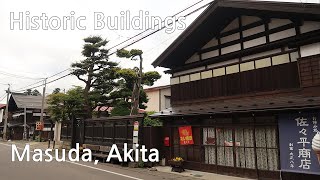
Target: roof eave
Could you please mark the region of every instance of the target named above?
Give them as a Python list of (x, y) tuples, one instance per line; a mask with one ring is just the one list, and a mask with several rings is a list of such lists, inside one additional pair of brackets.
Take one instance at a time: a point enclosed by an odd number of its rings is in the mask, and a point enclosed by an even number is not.
[[(249, 9), (253, 9), (265, 11), (278, 11), (296, 13), (320, 15), (320, 4), (310, 3), (299, 3), (285, 2), (263, 1), (241, 0), (215, 0), (212, 4), (197, 17), (187, 28), (184, 32), (179, 35), (177, 39), (173, 41), (173, 43), (151, 64), (155, 67), (159, 66), (168, 68), (172, 68), (167, 65), (163, 63), (171, 59), (170, 57), (175, 50), (200, 26), (211, 14), (214, 11), (219, 7), (224, 8), (230, 8)], [(301, 9), (300, 5), (303, 7)]]

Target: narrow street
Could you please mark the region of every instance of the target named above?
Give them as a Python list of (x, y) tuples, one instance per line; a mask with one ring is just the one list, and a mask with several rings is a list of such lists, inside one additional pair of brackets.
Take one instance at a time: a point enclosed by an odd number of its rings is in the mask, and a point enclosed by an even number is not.
[(54, 161), (50, 162), (32, 162), (34, 161), (26, 162), (11, 162), (11, 145), (7, 143), (0, 142), (0, 180), (14, 180), (23, 178), (26, 179), (33, 179), (60, 180), (69, 179), (86, 180), (90, 179), (99, 180), (103, 180), (107, 179), (114, 180), (135, 180), (150, 179), (154, 180), (173, 179), (190, 180), (195, 178), (182, 176), (169, 173), (157, 172), (150, 171), (147, 169), (139, 169), (127, 168), (105, 163), (96, 165), (93, 165), (93, 163), (88, 163), (58, 162)]

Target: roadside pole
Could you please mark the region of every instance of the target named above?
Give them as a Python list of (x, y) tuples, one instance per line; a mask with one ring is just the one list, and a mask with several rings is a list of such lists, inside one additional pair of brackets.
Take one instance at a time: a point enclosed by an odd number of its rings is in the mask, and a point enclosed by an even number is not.
[(26, 107), (24, 107), (24, 128), (23, 139), (26, 140), (27, 140), (27, 116)]
[(3, 131), (3, 140), (6, 141), (7, 139), (7, 129), (8, 113), (8, 108), (10, 92), (10, 84), (8, 84), (7, 97), (7, 102), (5, 112), (4, 128)]
[[(139, 106), (140, 94), (142, 78), (143, 68), (142, 70), (143, 63), (143, 59), (141, 54), (139, 55), (140, 63), (138, 78), (138, 81), (134, 84), (134, 88), (132, 96), (132, 103), (130, 115), (135, 115), (139, 114)], [(134, 157), (136, 156), (135, 154), (135, 150), (137, 149), (141, 149), (135, 145), (139, 145), (139, 121), (135, 121), (134, 123), (133, 136), (133, 141)], [(134, 167), (138, 167), (140, 163), (136, 162), (135, 163), (131, 163), (131, 166)], [(140, 153), (138, 156), (139, 161), (141, 160)]]
[[(42, 98), (41, 110), (40, 121), (43, 127), (44, 127), (44, 116), (43, 118), (44, 110), (45, 96), (46, 88), (47, 78), (44, 79), (44, 84)], [(42, 130), (39, 131), (39, 137), (41, 143), (41, 140)]]

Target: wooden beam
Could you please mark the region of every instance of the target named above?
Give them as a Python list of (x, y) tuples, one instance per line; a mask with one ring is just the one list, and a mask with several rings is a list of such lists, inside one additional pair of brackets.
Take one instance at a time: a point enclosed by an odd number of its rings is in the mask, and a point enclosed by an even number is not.
[(320, 30), (316, 30), (311, 32), (302, 34), (295, 36), (272, 42), (257, 46), (245, 49), (244, 50), (240, 52), (240, 51), (230, 53), (215, 57), (210, 58), (202, 61), (189, 64), (175, 68), (167, 72), (173, 73), (198, 67), (208, 65), (215, 63), (222, 62), (226, 60), (235, 58), (239, 57), (240, 53), (244, 56), (245, 56), (258, 53), (263, 52), (274, 49), (280, 48), (289, 44), (289, 47), (294, 47), (297, 42), (301, 44), (309, 42), (317, 41), (320, 37)]
[(279, 32), (293, 28), (295, 28), (295, 24), (292, 23), (279, 27), (269, 30), (252, 35), (251, 36), (243, 37), (239, 39), (235, 40), (219, 45), (215, 46), (200, 50), (199, 53), (204, 53), (212, 51), (223, 48), (237, 44), (240, 44), (247, 41), (253, 40), (258, 38), (267, 36), (267, 35)]

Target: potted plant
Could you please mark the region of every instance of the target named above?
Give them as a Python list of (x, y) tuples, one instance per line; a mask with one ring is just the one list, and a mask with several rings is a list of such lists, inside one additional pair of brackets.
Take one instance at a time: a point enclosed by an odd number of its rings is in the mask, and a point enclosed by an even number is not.
[(174, 172), (178, 172), (180, 173), (184, 171), (185, 171), (183, 167), (184, 162), (183, 158), (179, 157), (176, 157), (168, 161), (169, 165), (173, 168), (170, 170)]

